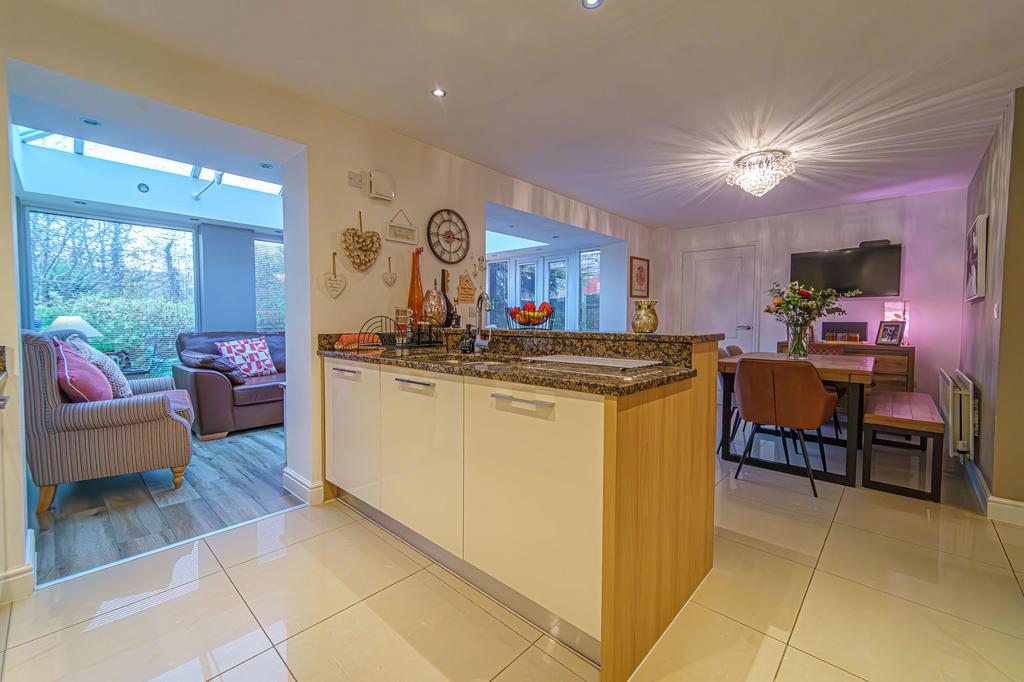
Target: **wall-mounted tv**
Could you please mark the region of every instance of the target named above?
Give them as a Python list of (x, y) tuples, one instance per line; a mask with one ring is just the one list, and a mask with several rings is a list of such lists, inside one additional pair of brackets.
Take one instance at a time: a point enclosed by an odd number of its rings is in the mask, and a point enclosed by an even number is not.
[(797, 253), (791, 254), (790, 280), (818, 288), (833, 288), (840, 292), (860, 289), (863, 297), (887, 297), (900, 295), (901, 271), (901, 245), (884, 243), (837, 250)]

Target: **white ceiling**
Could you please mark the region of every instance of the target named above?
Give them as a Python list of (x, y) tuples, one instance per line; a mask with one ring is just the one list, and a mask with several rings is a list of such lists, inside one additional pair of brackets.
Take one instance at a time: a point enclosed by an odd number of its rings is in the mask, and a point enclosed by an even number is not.
[(581, 250), (614, 244), (623, 241), (609, 236), (494, 203), (488, 203), (486, 209), (486, 231), (509, 235), (539, 242), (548, 246), (533, 247), (499, 252), (488, 252), (488, 258), (503, 257), (541, 252), (550, 253)]
[[(298, 5), (274, 0), (211, 2), (204, 0), (51, 0), (55, 4), (106, 21), (318, 98), (442, 148), (652, 226), (693, 226), (966, 185), (1015, 87), (1024, 84), (1024, 3), (1020, 0), (776, 0), (608, 0), (597, 10), (584, 12), (578, 0), (308, 0)], [(745, 150), (778, 144), (793, 150), (798, 174), (759, 200), (723, 183), (730, 160)], [(441, 102), (429, 95), (436, 80), (450, 95)]]

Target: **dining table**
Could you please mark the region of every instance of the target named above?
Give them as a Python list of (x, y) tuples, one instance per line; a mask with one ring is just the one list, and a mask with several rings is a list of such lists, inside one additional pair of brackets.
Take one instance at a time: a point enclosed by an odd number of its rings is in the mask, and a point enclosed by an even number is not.
[[(845, 469), (843, 473), (814, 469), (814, 479), (856, 487), (857, 458), (863, 432), (864, 389), (872, 384), (875, 360), (872, 356), (849, 355), (809, 355), (803, 358), (792, 358), (786, 354), (765, 352), (751, 352), (735, 356), (719, 358), (718, 370), (720, 374), (722, 391), (721, 434), (729, 434), (733, 402), (735, 375), (740, 361), (745, 358), (767, 359), (789, 361), (806, 361), (814, 366), (823, 382), (827, 382), (838, 388), (845, 388), (847, 397), (847, 426), (845, 439), (834, 436), (821, 436), (822, 443), (846, 446)], [(806, 477), (805, 467), (752, 456), (747, 458), (745, 464), (785, 472)], [(740, 462), (740, 456), (732, 451), (728, 435), (722, 439), (724, 443), (722, 459), (732, 462)], [(819, 437), (815, 434), (807, 434), (805, 438), (816, 442)], [(771, 432), (761, 428), (762, 433), (774, 433), (781, 436), (781, 432)]]

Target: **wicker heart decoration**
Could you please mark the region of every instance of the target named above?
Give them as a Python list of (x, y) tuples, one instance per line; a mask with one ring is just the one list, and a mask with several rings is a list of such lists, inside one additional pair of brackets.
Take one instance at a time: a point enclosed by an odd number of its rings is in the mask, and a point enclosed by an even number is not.
[(360, 272), (367, 270), (376, 260), (381, 250), (381, 239), (378, 232), (363, 232), (362, 227), (361, 210), (359, 216), (359, 228), (347, 228), (342, 234), (342, 243), (346, 254), (355, 269)]

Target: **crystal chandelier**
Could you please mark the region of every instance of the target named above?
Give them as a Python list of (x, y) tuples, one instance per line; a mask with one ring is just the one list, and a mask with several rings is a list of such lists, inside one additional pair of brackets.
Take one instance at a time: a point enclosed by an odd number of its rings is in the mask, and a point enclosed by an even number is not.
[(747, 154), (737, 159), (727, 177), (727, 185), (737, 185), (747, 192), (757, 197), (761, 197), (776, 186), (779, 182), (793, 173), (795, 168), (790, 152), (782, 149), (768, 149)]

